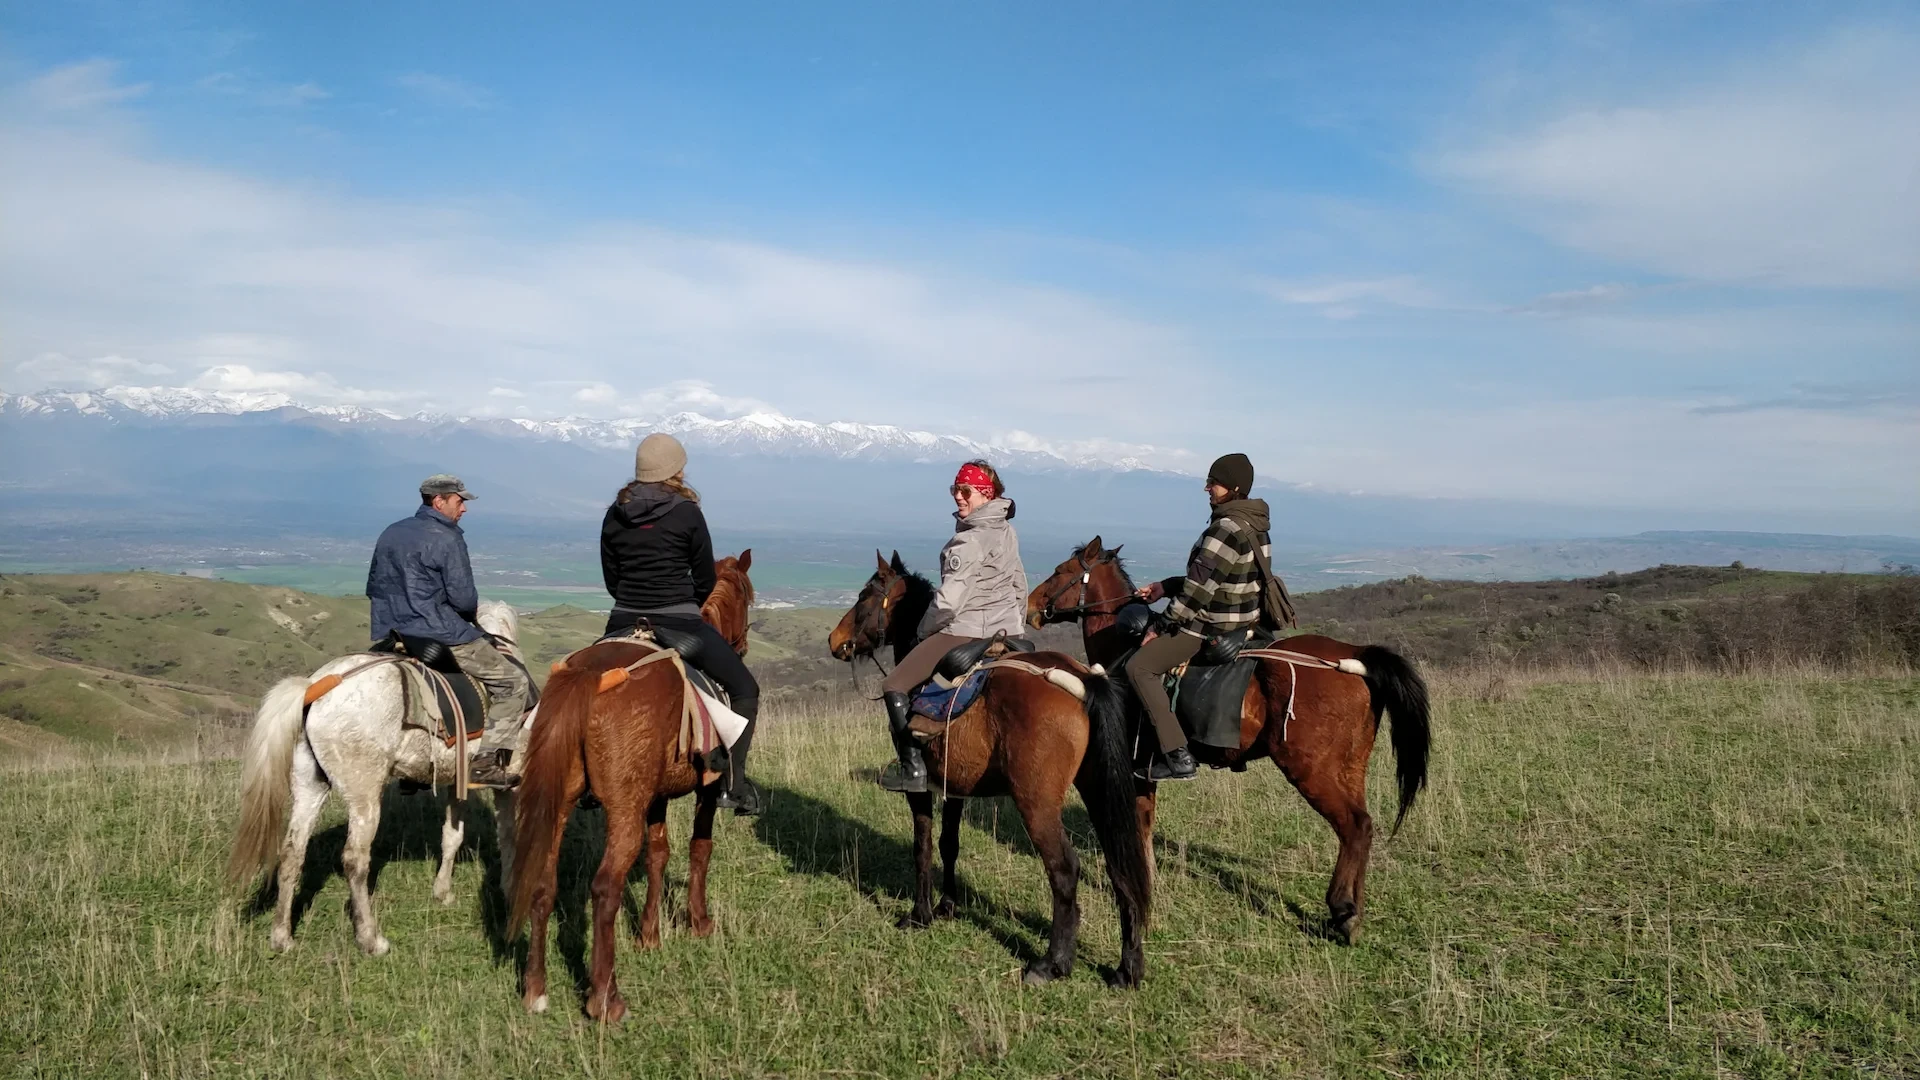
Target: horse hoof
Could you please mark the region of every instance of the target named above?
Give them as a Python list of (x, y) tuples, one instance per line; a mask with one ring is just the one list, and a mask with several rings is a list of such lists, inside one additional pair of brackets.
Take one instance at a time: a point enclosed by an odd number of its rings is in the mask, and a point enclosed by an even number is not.
[(1137, 971), (1130, 971), (1124, 964), (1120, 967), (1109, 971), (1105, 975), (1105, 983), (1110, 989), (1123, 990), (1135, 989), (1140, 985), (1141, 977)]
[(549, 998), (547, 994), (542, 993), (527, 1002), (525, 1007), (530, 1014), (538, 1015), (546, 1013), (549, 1007)]
[(1052, 981), (1056, 978), (1050, 964), (1040, 961), (1029, 965), (1025, 968), (1022, 978), (1023, 983), (1027, 985), (1043, 985)]
[(437, 890), (434, 895), (434, 900), (442, 906), (447, 907), (453, 906), (455, 899), (453, 891), (449, 888), (443, 892)]
[(387, 955), (391, 949), (390, 942), (382, 936), (377, 938), (369, 945), (364, 947), (365, 951), (369, 956), (378, 957)]
[(1353, 915), (1333, 922), (1331, 930), (1333, 939), (1339, 944), (1349, 946), (1356, 944), (1360, 935), (1361, 921), (1359, 916)]
[(689, 930), (691, 936), (696, 939), (705, 939), (713, 933), (715, 923), (710, 919), (690, 923)]
[(930, 920), (910, 912), (896, 921), (896, 928), (904, 930), (915, 930), (929, 928), (931, 924)]
[(619, 1024), (625, 1019), (628, 1010), (622, 998), (615, 996), (603, 1007), (596, 1009), (594, 999), (589, 999), (587, 1011), (589, 1017), (607, 1025)]
[(934, 909), (933, 916), (934, 920), (945, 920), (955, 918), (957, 910), (955, 903), (951, 900), (944, 900)]
[(270, 937), (270, 946), (273, 951), (283, 953), (291, 949), (293, 945), (292, 935), (275, 930)]

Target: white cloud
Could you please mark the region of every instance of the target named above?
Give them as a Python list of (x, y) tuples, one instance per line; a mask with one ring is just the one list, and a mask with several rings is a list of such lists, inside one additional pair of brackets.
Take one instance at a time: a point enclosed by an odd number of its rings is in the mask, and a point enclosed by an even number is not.
[(479, 109), (489, 107), (495, 98), (491, 91), (456, 78), (423, 72), (415, 72), (399, 76), (394, 83), (436, 106), (469, 109)]
[(1433, 172), (1457, 184), (1506, 200), (1544, 234), (1560, 243), (1662, 273), (1704, 280), (1790, 286), (1912, 288), (1920, 283), (1920, 106), (1920, 40), (1901, 33), (1860, 31), (1830, 36), (1791, 61), (1731, 74), (1718, 84), (1629, 105), (1608, 103), (1565, 113), (1525, 130), (1441, 150), (1426, 159)]
[(343, 386), (325, 372), (308, 373), (280, 370), (257, 370), (245, 364), (220, 364), (205, 369), (187, 385), (195, 389), (250, 393), (280, 393), (301, 404), (361, 404), (395, 401), (398, 395), (385, 392)]
[(271, 83), (231, 72), (219, 72), (200, 79), (197, 83), (201, 88), (233, 96), (245, 98), (259, 104), (271, 107), (301, 107), (332, 97), (331, 92), (314, 82), (308, 81), (295, 84)]
[[(735, 414), (775, 401), (790, 414), (816, 420), (898, 421), (937, 400), (944, 429), (1045, 425), (1069, 439), (1131, 422), (1177, 424), (1201, 402), (1147, 400), (1126, 387), (1147, 385), (1170, 365), (1205, 368), (1181, 334), (1062, 290), (952, 276), (621, 223), (604, 223), (529, 243), (505, 215), (302, 190), (152, 156), (120, 130), (44, 123), (0, 128), (0, 157), (36, 160), (36, 169), (0, 172), (0, 198), (9, 208), (9, 227), (0, 234), (0, 360), (46, 352), (134, 355), (184, 371), (233, 364), (256, 373), (327, 370), (340, 381), (459, 411), (477, 411), (494, 384), (521, 387), (533, 415), (564, 412), (584, 385), (610, 388), (595, 406), (681, 407)], [(1069, 383), (1092, 376), (1084, 392), (1028, 401), (1016, 388), (1029, 378)], [(961, 379), (1005, 389), (989, 396), (950, 393)]]
[(116, 80), (120, 66), (118, 62), (106, 59), (94, 59), (53, 69), (33, 80), (26, 87), (27, 98), (35, 105), (55, 111), (93, 109), (125, 102), (144, 95), (151, 89), (149, 83), (123, 84)]
[(489, 397), (511, 399), (523, 399), (527, 395), (522, 391), (508, 387), (494, 386), (488, 392)]
[(1371, 308), (1390, 307), (1438, 309), (1450, 306), (1435, 290), (1410, 275), (1380, 278), (1306, 281), (1261, 279), (1254, 282), (1255, 290), (1285, 303), (1315, 307), (1327, 317), (1337, 319), (1353, 318)]
[(59, 352), (46, 352), (7, 367), (4, 382), (16, 390), (25, 391), (49, 388), (90, 389), (171, 375), (175, 369), (163, 364), (115, 355), (86, 358), (73, 358)]

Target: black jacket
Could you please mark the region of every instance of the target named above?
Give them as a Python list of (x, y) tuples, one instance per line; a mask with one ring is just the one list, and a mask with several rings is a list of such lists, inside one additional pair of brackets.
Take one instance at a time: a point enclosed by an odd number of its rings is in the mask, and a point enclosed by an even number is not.
[(704, 603), (716, 585), (712, 542), (704, 515), (697, 504), (656, 484), (632, 484), (630, 501), (611, 505), (604, 518), (601, 539), (601, 557), (604, 583), (617, 608), (646, 612), (690, 604), (696, 607)]

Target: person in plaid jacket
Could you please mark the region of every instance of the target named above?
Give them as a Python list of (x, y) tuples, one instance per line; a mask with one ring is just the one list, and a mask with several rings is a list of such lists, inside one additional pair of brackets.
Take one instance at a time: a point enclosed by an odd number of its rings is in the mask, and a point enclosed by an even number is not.
[(1244, 454), (1228, 454), (1215, 461), (1205, 481), (1213, 517), (1191, 551), (1186, 574), (1150, 584), (1136, 591), (1148, 603), (1167, 596), (1173, 598), (1162, 617), (1164, 631), (1148, 634), (1127, 668), (1128, 678), (1150, 716), (1160, 750), (1142, 775), (1153, 781), (1192, 779), (1198, 770), (1163, 683), (1166, 674), (1192, 658), (1209, 638), (1261, 623), (1264, 579), (1258, 563), (1270, 560), (1269, 511), (1265, 500), (1247, 498), (1254, 479), (1253, 465)]

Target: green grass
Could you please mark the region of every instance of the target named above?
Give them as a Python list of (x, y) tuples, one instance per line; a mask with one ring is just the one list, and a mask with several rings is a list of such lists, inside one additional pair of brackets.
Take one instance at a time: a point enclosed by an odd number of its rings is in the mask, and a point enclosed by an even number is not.
[[(442, 910), (429, 899), (436, 817), (431, 799), (389, 796), (375, 895), (394, 953), (378, 960), (357, 954), (344, 919), (337, 805), (308, 857), (311, 902), (287, 956), (268, 951), (267, 921), (215, 884), (234, 810), (235, 767), (225, 762), (90, 764), (17, 770), (0, 778), (0, 1071), (44, 1076), (1217, 1076), (1912, 1076), (1920, 1074), (1917, 805), (1920, 792), (1920, 687), (1910, 679), (1580, 677), (1556, 683), (1440, 686), (1432, 786), (1397, 840), (1375, 846), (1365, 937), (1349, 949), (1316, 937), (1333, 836), (1271, 767), (1209, 775), (1165, 792), (1147, 985), (1137, 993), (1108, 992), (1091, 967), (1115, 959), (1117, 930), (1083, 814), (1070, 810), (1083, 858), (1081, 971), (1052, 987), (1022, 987), (1018, 968), (1039, 946), (1048, 908), (1041, 871), (1009, 806), (983, 801), (968, 817), (960, 872), (970, 892), (959, 919), (916, 934), (892, 928), (909, 888), (908, 822), (901, 801), (852, 776), (885, 755), (877, 718), (784, 704), (769, 712), (754, 768), (773, 804), (760, 822), (722, 820), (712, 889), (719, 934), (705, 942), (672, 928), (662, 949), (641, 954), (623, 936), (617, 964), (634, 1018), (610, 1032), (583, 1021), (568, 964), (555, 957), (555, 1012), (530, 1018), (517, 1006), (515, 946), (500, 942), (486, 826), (456, 874), (457, 904)], [(564, 869), (558, 955), (578, 957), (598, 814), (579, 815)], [(672, 910), (682, 910), (687, 806), (675, 805)], [(1390, 756), (1383, 746), (1374, 761), (1375, 816), (1386, 819)]]

